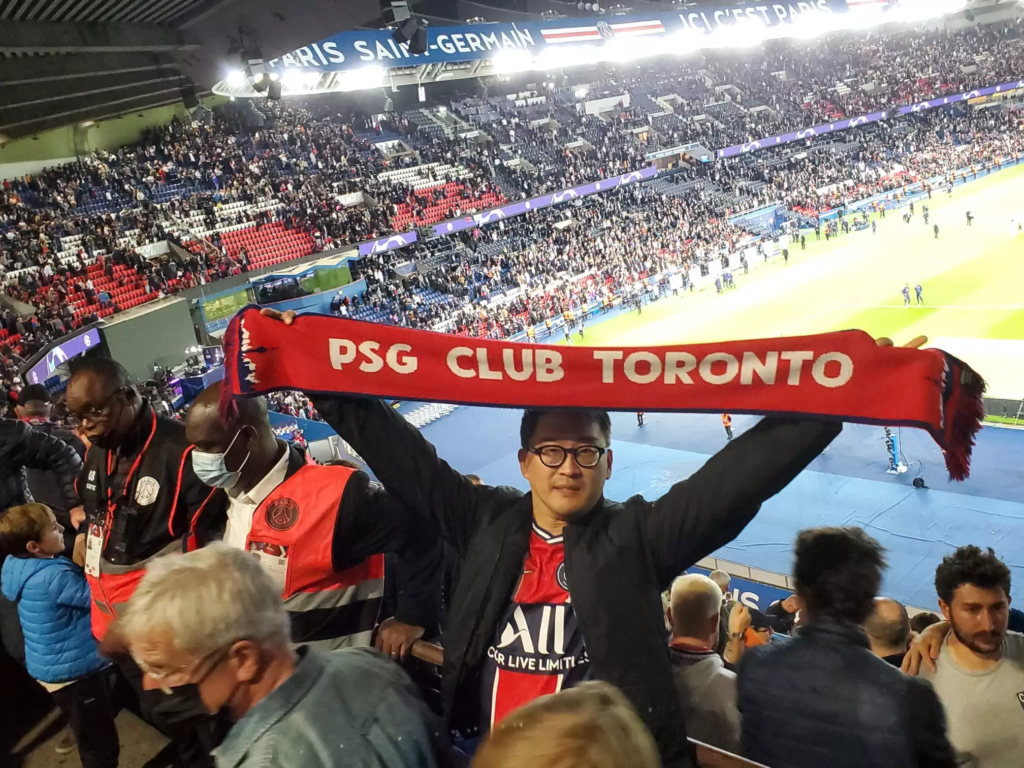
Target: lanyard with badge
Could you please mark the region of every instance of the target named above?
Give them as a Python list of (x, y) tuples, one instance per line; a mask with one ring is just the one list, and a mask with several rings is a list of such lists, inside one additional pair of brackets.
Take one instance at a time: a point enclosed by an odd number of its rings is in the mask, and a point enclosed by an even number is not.
[(142, 449), (136, 457), (125, 479), (121, 492), (117, 498), (114, 497), (111, 480), (116, 470), (117, 457), (113, 451), (107, 451), (106, 472), (101, 487), (106, 496), (106, 512), (103, 522), (89, 521), (86, 543), (85, 574), (99, 580), (100, 574), (100, 562), (114, 524), (115, 509), (121, 509), (123, 500), (129, 496), (129, 488), (143, 456), (151, 443), (156, 430), (156, 416), (154, 411), (152, 415), (152, 425), (150, 433)]

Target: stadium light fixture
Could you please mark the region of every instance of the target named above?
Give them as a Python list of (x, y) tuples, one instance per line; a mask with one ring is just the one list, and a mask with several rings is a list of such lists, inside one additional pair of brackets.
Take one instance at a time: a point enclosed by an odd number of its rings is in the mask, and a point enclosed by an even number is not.
[(761, 45), (769, 36), (769, 29), (762, 20), (753, 17), (737, 20), (737, 24), (727, 27), (721, 27), (711, 35), (714, 47), (723, 48), (751, 48)]
[(903, 0), (902, 4), (890, 8), (885, 18), (886, 22), (897, 21), (907, 23), (914, 23), (962, 11), (971, 4), (967, 0)]
[(279, 80), (280, 80), (281, 76), (278, 72), (274, 72), (269, 75), (270, 80), (275, 82)]
[(622, 63), (634, 61), (642, 57), (650, 48), (642, 38), (620, 37), (608, 41), (601, 49), (601, 58), (606, 61), (610, 61)]
[(338, 89), (345, 91), (352, 91), (376, 88), (383, 86), (385, 70), (381, 65), (371, 65), (350, 71), (339, 73), (336, 82)]
[(292, 91), (301, 90), (303, 83), (303, 71), (289, 68), (281, 77), (280, 81), (283, 88)]
[(539, 52), (534, 58), (533, 68), (549, 71), (598, 62), (603, 60), (601, 53), (601, 47), (581, 44), (579, 45), (566, 46), (567, 50), (560, 46), (548, 47)]
[(245, 85), (247, 79), (243, 70), (231, 70), (228, 74), (226, 79), (229, 86), (233, 88), (239, 88)]
[(665, 36), (665, 53), (681, 56), (686, 56), (699, 52), (703, 47), (707, 47), (709, 34), (697, 29), (682, 29)]
[(508, 49), (497, 52), (492, 59), (492, 64), (495, 70), (499, 74), (510, 74), (527, 70), (531, 68), (533, 64), (533, 58), (528, 51), (520, 49)]

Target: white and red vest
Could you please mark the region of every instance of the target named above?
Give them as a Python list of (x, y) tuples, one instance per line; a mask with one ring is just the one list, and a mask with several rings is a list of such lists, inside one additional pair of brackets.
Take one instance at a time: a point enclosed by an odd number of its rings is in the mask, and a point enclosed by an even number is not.
[(332, 556), (337, 515), (347, 483), (354, 471), (348, 468), (305, 465), (289, 476), (268, 495), (254, 512), (245, 548), (258, 558), (278, 584), (291, 619), (293, 643), (313, 646), (323, 649), (371, 645), (384, 593), (384, 558), (382, 554), (372, 555), (357, 565), (340, 572), (334, 572)]

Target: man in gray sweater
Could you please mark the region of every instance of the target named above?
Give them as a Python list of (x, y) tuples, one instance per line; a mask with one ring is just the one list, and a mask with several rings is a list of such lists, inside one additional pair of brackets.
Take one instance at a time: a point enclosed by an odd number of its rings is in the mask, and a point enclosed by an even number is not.
[(945, 708), (951, 742), (956, 751), (959, 764), (965, 768), (1016, 768), (1021, 765), (1024, 754), (1024, 635), (1008, 631), (1011, 577), (1009, 568), (997, 558), (991, 548), (985, 551), (975, 546), (963, 546), (943, 559), (936, 572), (935, 583), (941, 609), (951, 629), (942, 645), (934, 672), (924, 665), (920, 676), (931, 683)]
[(676, 579), (672, 586), (668, 618), (672, 628), (670, 652), (676, 686), (679, 692), (688, 735), (697, 740), (733, 753), (740, 752), (740, 716), (737, 708), (736, 675), (724, 667), (723, 659), (714, 651), (718, 641), (720, 609), (723, 601), (722, 589), (708, 577), (698, 574), (687, 574)]

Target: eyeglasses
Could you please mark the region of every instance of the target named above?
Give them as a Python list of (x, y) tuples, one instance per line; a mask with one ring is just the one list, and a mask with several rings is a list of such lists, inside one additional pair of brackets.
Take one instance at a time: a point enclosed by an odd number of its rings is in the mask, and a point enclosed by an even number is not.
[(540, 459), (541, 463), (550, 468), (560, 468), (565, 461), (567, 455), (572, 455), (579, 467), (587, 469), (595, 468), (608, 449), (596, 446), (580, 446), (576, 448), (567, 448), (557, 445), (545, 445), (528, 449), (530, 453), (537, 455)]
[(160, 683), (161, 689), (167, 692), (169, 688), (190, 682), (191, 671), (197, 669), (210, 659), (214, 659), (214, 663), (210, 665), (205, 674), (196, 683), (202, 683), (227, 656), (233, 643), (227, 646), (180, 666), (171, 668), (157, 668), (138, 658), (133, 659), (143, 674)]
[(109, 420), (113, 412), (112, 402), (116, 396), (122, 393), (123, 389), (119, 388), (106, 398), (101, 405), (89, 407), (83, 414), (69, 413), (69, 419), (73, 426), (79, 426), (86, 421), (92, 424), (97, 424), (105, 422)]

